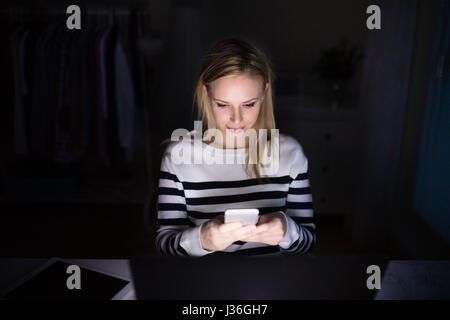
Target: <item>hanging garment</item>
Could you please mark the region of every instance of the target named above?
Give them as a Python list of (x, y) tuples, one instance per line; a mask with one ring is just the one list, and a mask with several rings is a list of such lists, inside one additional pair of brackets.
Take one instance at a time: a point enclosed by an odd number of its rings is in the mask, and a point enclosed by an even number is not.
[(60, 98), (57, 105), (56, 114), (56, 142), (55, 163), (63, 165), (70, 165), (73, 161), (71, 127), (71, 119), (69, 95), (70, 87), (69, 67), (70, 51), (69, 53), (71, 37), (69, 32), (62, 33), (61, 50), (61, 58), (59, 78), (60, 84)]
[(119, 138), (120, 146), (127, 150), (131, 150), (133, 140), (134, 126), (134, 114), (135, 102), (133, 81), (130, 69), (120, 38), (118, 38), (116, 42), (115, 51), (115, 91), (117, 112), (117, 116), (119, 132)]
[(107, 97), (106, 79), (104, 49), (104, 45), (108, 30), (103, 31), (98, 31), (95, 38), (94, 45), (95, 66), (96, 92), (96, 103), (95, 107), (96, 113), (98, 153), (100, 159), (103, 163), (108, 164), (110, 163), (107, 144), (106, 122), (108, 115), (107, 106), (108, 102)]
[(105, 58), (106, 84), (108, 100), (108, 117), (106, 122), (107, 130), (107, 135), (108, 153), (110, 157), (112, 167), (120, 167), (123, 162), (124, 155), (119, 140), (119, 133), (117, 109), (116, 88), (116, 77), (117, 75), (115, 71), (115, 48), (118, 35), (117, 26), (113, 26), (105, 42)]
[(34, 62), (35, 68), (33, 73), (32, 98), (30, 121), (30, 147), (32, 152), (44, 157), (45, 149), (45, 128), (44, 117), (48, 115), (46, 112), (47, 101), (45, 99), (48, 85), (46, 63), (46, 53), (45, 49), (46, 43), (52, 32), (53, 26), (46, 26), (39, 35), (36, 41), (35, 49)]
[(14, 151), (18, 154), (23, 154), (28, 153), (28, 145), (26, 133), (24, 105), (24, 97), (27, 93), (28, 90), (25, 77), (25, 42), (28, 36), (28, 31), (21, 28), (16, 30), (11, 37), (11, 51), (13, 60), (14, 78)]
[[(10, 80), (14, 79), (13, 58), (10, 48), (5, 48), (0, 51), (0, 70), (2, 70), (0, 81), (0, 89), (3, 93), (2, 98), (3, 107), (1, 108), (0, 125), (0, 141), (2, 148), (3, 157), (0, 158), (0, 166), (10, 162), (11, 156), (14, 149), (14, 95), (12, 94), (14, 91), (14, 82)], [(6, 40), (9, 38), (11, 41), (11, 36), (16, 28), (4, 20), (0, 22), (0, 38)]]

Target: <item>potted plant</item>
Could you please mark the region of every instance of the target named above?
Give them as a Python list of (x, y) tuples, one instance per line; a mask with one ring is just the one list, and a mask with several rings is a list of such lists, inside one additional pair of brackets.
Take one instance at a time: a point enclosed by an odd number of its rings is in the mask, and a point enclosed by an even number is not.
[(349, 46), (347, 41), (343, 40), (338, 45), (322, 50), (321, 56), (317, 63), (315, 68), (326, 83), (328, 101), (331, 102), (333, 108), (335, 108), (344, 101), (347, 95), (347, 88), (349, 80), (353, 77), (358, 63), (363, 57), (363, 56), (357, 45)]

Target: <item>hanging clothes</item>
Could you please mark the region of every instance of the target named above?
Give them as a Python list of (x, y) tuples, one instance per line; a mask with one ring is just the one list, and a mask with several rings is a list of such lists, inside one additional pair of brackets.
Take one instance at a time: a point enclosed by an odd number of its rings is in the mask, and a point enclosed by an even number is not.
[(11, 46), (11, 53), (13, 61), (14, 87), (14, 148), (16, 153), (23, 154), (28, 152), (28, 146), (25, 123), (24, 102), (24, 97), (27, 93), (28, 90), (25, 78), (25, 68), (24, 70), (25, 62), (25, 43), (29, 32), (20, 27), (12, 35), (10, 40)]
[(132, 155), (131, 150), (133, 139), (135, 97), (134, 96), (134, 89), (132, 77), (128, 62), (120, 38), (118, 38), (115, 45), (115, 74), (116, 72), (115, 81), (115, 93), (119, 134), (119, 138), (120, 146), (126, 150), (129, 161)]
[(79, 163), (90, 163), (101, 166), (117, 168), (123, 166), (132, 161), (134, 152), (135, 110), (137, 101), (143, 98), (136, 95), (135, 79), (139, 79), (133, 66), (133, 61), (138, 61), (137, 53), (137, 37), (129, 37), (136, 25), (128, 22), (130, 15), (125, 15), (116, 21), (111, 20), (103, 25), (89, 25), (78, 31), (68, 30), (62, 23), (54, 23), (38, 25), (22, 24), (9, 32), (9, 55), (11, 59), (12, 91), (13, 103), (11, 116), (13, 120), (11, 144), (16, 155), (28, 155), (34, 159), (59, 166), (69, 166)]

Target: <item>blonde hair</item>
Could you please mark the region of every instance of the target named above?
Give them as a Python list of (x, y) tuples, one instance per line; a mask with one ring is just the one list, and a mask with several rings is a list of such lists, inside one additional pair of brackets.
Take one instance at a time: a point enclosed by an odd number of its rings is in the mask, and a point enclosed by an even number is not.
[[(272, 84), (274, 77), (270, 61), (262, 51), (244, 40), (229, 38), (215, 43), (206, 55), (201, 69), (195, 90), (193, 104), (197, 103), (198, 109), (198, 117), (202, 122), (202, 137), (205, 131), (211, 128), (216, 128), (216, 123), (213, 115), (211, 102), (207, 92), (203, 88), (204, 85), (208, 90), (209, 85), (214, 81), (225, 76), (232, 75), (238, 75), (246, 73), (255, 76), (259, 76), (262, 80), (262, 84), (265, 89), (264, 99), (262, 101), (258, 117), (253, 127), (258, 133), (260, 129), (267, 129), (267, 141), (257, 141), (265, 145), (259, 145), (259, 148), (269, 148), (271, 139), (271, 129), (276, 129), (273, 109), (272, 88)], [(258, 166), (261, 162), (260, 156), (260, 152), (257, 152), (257, 162), (249, 165), (249, 151), (247, 145), (245, 154), (246, 158), (244, 168), (248, 176), (254, 175), (257, 179), (262, 178)]]

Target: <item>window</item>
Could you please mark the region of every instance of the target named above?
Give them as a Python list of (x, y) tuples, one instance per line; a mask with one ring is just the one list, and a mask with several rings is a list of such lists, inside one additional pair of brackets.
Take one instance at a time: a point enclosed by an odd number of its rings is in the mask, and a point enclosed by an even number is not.
[(421, 216), (435, 230), (450, 244), (450, 58), (449, 54), (450, 36), (450, 6), (448, 1), (442, 1), (439, 20), (438, 35), (436, 39), (432, 73), (429, 80), (428, 94), (420, 146), (417, 177), (413, 207)]

